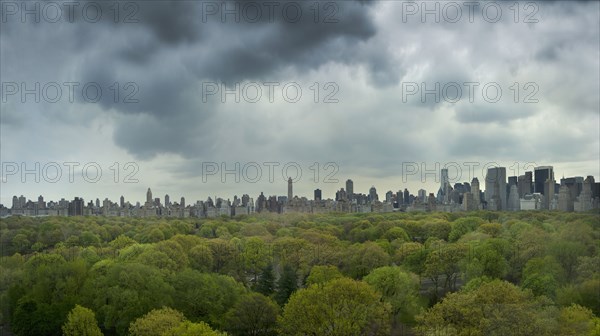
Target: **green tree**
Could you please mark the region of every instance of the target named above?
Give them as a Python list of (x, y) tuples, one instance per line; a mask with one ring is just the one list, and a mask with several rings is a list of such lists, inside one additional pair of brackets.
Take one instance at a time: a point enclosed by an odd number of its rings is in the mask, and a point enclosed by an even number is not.
[(543, 258), (533, 258), (528, 261), (523, 271), (523, 276), (522, 287), (529, 289), (536, 295), (545, 295), (552, 298), (555, 298), (555, 293), (559, 286), (560, 280), (564, 278), (564, 272), (562, 266), (552, 257), (548, 256)]
[(383, 235), (383, 239), (384, 238), (391, 242), (397, 239), (401, 239), (401, 240), (406, 242), (410, 240), (410, 239), (406, 231), (399, 227), (392, 227)]
[(87, 308), (77, 305), (76, 305), (67, 316), (67, 320), (62, 327), (63, 335), (66, 336), (102, 336), (102, 333), (99, 328), (93, 311)]
[(343, 277), (343, 276), (336, 266), (326, 266), (316, 265), (318, 266), (313, 266), (307, 279), (306, 280), (306, 285), (319, 284), (324, 284), (329, 281)]
[(350, 275), (354, 278), (359, 279), (368, 274), (372, 270), (379, 267), (386, 266), (390, 263), (390, 256), (381, 246), (374, 242), (368, 242), (361, 244), (355, 244), (347, 249), (347, 257), (348, 261), (345, 269), (345, 273)]
[(548, 321), (546, 313), (551, 307), (551, 302), (541, 299), (536, 299), (529, 291), (523, 291), (516, 286), (502, 280), (495, 280), (487, 282), (481, 282), (479, 286), (471, 290), (448, 294), (445, 299), (417, 317), (418, 324), (417, 331), (425, 335), (454, 335), (459, 336), (476, 335), (497, 336), (512, 335), (517, 336), (540, 335), (553, 335), (552, 323)]
[(418, 289), (419, 291), (419, 282), (417, 276), (406, 272), (395, 266), (387, 266), (373, 270), (363, 280), (377, 291), (382, 294), (384, 300), (391, 305), (391, 311), (395, 320), (405, 323), (414, 323), (414, 318), (419, 312), (421, 308), (419, 302)]
[(279, 313), (279, 306), (271, 299), (259, 293), (249, 293), (241, 298), (232, 309), (230, 309), (225, 318), (227, 327), (227, 331), (233, 335), (248, 336), (263, 336), (276, 335), (277, 318)]
[(389, 304), (381, 302), (381, 296), (366, 283), (346, 278), (341, 278), (330, 281), (322, 286), (314, 285), (300, 290), (293, 294), (285, 308), (280, 321), (281, 335), (289, 335), (350, 336), (369, 335), (389, 335)]
[(193, 323), (189, 321), (184, 321), (179, 326), (170, 329), (162, 334), (162, 336), (227, 336), (227, 334), (219, 332), (214, 330), (207, 324), (203, 322)]
[(223, 316), (239, 299), (247, 290), (241, 284), (235, 281), (232, 277), (213, 273), (201, 273), (192, 269), (187, 269), (174, 275), (171, 279), (171, 283), (175, 291), (173, 298), (174, 303), (172, 307), (180, 311), (193, 322), (203, 321), (217, 327), (223, 324)]
[(199, 244), (191, 248), (188, 253), (191, 268), (195, 269), (201, 272), (212, 272), (214, 264), (214, 260), (213, 255), (211, 249), (207, 246), (203, 244)]
[(463, 217), (465, 218), (460, 218), (451, 223), (451, 228), (450, 232), (448, 236), (449, 241), (455, 242), (456, 241), (465, 234), (472, 231), (476, 230), (479, 226), (485, 222), (484, 220), (478, 217)]
[(578, 242), (564, 241), (561, 240), (552, 244), (550, 247), (550, 251), (551, 253), (562, 267), (564, 271), (567, 281), (573, 280), (576, 274), (575, 272), (577, 264), (577, 260), (580, 256), (584, 256), (586, 253), (586, 246)]
[(83, 294), (84, 300), (97, 314), (99, 322), (103, 328), (112, 332), (116, 332), (120, 335), (125, 335), (130, 323), (137, 318), (150, 310), (164, 306), (168, 306), (172, 304), (173, 287), (165, 281), (161, 272), (153, 267), (132, 262), (126, 263), (117, 263), (110, 261), (101, 261), (93, 267), (84, 287)]
[(185, 316), (180, 312), (174, 309), (167, 307), (153, 310), (132, 322), (129, 328), (129, 336), (160, 336), (172, 329), (179, 326), (182, 322), (186, 321)]
[(118, 237), (113, 240), (109, 243), (109, 246), (116, 250), (119, 250), (127, 247), (133, 245), (137, 244), (137, 242), (129, 237), (124, 235), (119, 235)]
[(252, 276), (253, 283), (257, 282), (259, 274), (264, 267), (269, 263), (270, 256), (268, 247), (262, 239), (257, 237), (251, 237), (246, 240), (243, 244), (243, 254), (242, 252), (244, 270), (250, 275)]
[(428, 254), (425, 263), (424, 275), (430, 279), (434, 284), (435, 295), (437, 295), (440, 282), (443, 278), (443, 290), (456, 290), (456, 282), (460, 274), (460, 262), (467, 256), (468, 246), (457, 243), (455, 244), (443, 244), (436, 248)]
[(559, 330), (558, 335), (563, 336), (591, 335), (592, 332), (595, 326), (594, 315), (592, 311), (584, 307), (577, 305), (573, 305), (571, 306), (562, 308), (558, 317)]

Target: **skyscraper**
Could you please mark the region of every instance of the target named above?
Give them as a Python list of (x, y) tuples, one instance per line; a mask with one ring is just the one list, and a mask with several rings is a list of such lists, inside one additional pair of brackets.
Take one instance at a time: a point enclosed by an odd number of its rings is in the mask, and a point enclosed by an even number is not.
[(314, 192), (314, 200), (316, 201), (320, 201), (322, 198), (322, 191), (319, 189), (315, 189)]
[(292, 200), (293, 196), (293, 191), (292, 182), (293, 184), (291, 177), (289, 177), (288, 180), (288, 202), (290, 202)]
[(542, 166), (538, 167), (535, 167), (534, 172), (534, 192), (546, 195), (545, 188), (545, 184), (548, 179), (554, 180), (553, 167), (551, 166)]
[(492, 210), (507, 210), (506, 173), (506, 167), (495, 167), (493, 168), (488, 168), (485, 184), (485, 199), (488, 203), (488, 207)]
[(441, 170), (440, 188), (444, 194), (447, 194), (447, 186), (449, 183), (448, 173), (448, 169), (444, 168)]
[(401, 207), (404, 203), (403, 191), (399, 190), (396, 195), (396, 201), (398, 205), (398, 207)]
[(75, 196), (74, 200), (69, 203), (68, 214), (71, 216), (82, 216), (83, 214), (84, 205), (84, 201), (82, 198), (76, 197)]
[(352, 201), (354, 198), (353, 180), (349, 179), (346, 181), (346, 188), (347, 196), (348, 200)]
[(552, 203), (554, 199), (555, 192), (554, 191), (555, 185), (555, 181), (553, 177), (552, 178), (548, 178), (544, 184), (544, 209), (552, 210), (554, 209)]
[(373, 185), (369, 190), (369, 198), (370, 202), (378, 201), (378, 196), (376, 190), (376, 189)]
[(520, 201), (518, 193), (518, 188), (516, 184), (511, 184), (510, 186), (509, 195), (508, 199), (507, 210), (512, 211), (519, 211), (520, 209)]
[(523, 198), (524, 195), (533, 193), (533, 183), (532, 172), (525, 172), (525, 175), (522, 175), (518, 177), (517, 182), (519, 194), (520, 198)]
[(152, 193), (150, 188), (148, 188), (146, 198), (146, 203), (149, 207), (153, 202), (152, 197)]
[(419, 189), (418, 192), (418, 197), (420, 201), (425, 203), (427, 200), (427, 195), (426, 190), (422, 189)]
[(164, 197), (164, 206), (166, 207), (170, 206), (170, 197), (167, 193)]
[(474, 177), (471, 182), (471, 193), (473, 194), (473, 198), (475, 210), (480, 208), (480, 188), (478, 178)]
[(571, 197), (571, 191), (569, 188), (569, 186), (563, 183), (559, 189), (558, 204), (558, 210), (563, 211), (573, 211), (574, 209), (574, 203), (572, 198)]

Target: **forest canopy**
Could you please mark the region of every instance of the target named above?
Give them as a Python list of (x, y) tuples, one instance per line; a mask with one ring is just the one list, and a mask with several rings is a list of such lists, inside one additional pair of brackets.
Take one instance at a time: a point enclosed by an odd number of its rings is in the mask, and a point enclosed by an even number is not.
[(528, 212), (477, 212), (453, 213), (325, 214), (259, 214), (230, 218), (190, 219), (78, 217), (11, 217), (0, 219), (0, 326), (18, 336), (71, 335), (341, 335), (600, 335), (600, 259), (599, 255), (600, 215), (592, 213)]

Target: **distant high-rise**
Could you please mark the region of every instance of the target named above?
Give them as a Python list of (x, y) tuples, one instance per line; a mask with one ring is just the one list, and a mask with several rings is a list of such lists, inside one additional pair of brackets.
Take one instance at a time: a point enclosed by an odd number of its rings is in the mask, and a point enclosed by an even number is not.
[(182, 196), (180, 200), (180, 204), (181, 208), (185, 208), (185, 197)]
[(291, 177), (289, 177), (288, 180), (288, 202), (290, 202), (292, 200), (293, 196), (293, 189), (292, 182), (293, 184)]
[(554, 199), (555, 192), (554, 191), (555, 186), (555, 182), (554, 178), (548, 178), (544, 184), (544, 209), (553, 210), (552, 202)]
[(153, 201), (152, 198), (152, 193), (150, 188), (148, 188), (146, 198), (146, 204), (151, 205)]
[(427, 195), (426, 190), (422, 189), (419, 189), (418, 192), (418, 197), (421, 202), (426, 202), (427, 200)]
[(473, 198), (475, 210), (480, 208), (480, 197), (481, 199), (480, 187), (478, 179), (474, 177), (471, 182), (471, 193), (473, 194)]
[(319, 189), (315, 189), (314, 192), (314, 199), (315, 201), (319, 201), (322, 200), (322, 191)]
[(370, 202), (378, 201), (378, 196), (376, 190), (376, 189), (373, 185), (369, 190), (369, 198)]
[(400, 190), (399, 190), (396, 195), (396, 201), (398, 205), (398, 207), (402, 206), (404, 204), (403, 197), (403, 192)]
[(525, 175), (518, 176), (517, 183), (520, 198), (523, 198), (524, 195), (533, 193), (533, 183), (532, 172), (525, 172)]
[(558, 210), (563, 211), (573, 211), (574, 209), (574, 204), (573, 199), (571, 196), (571, 191), (568, 185), (567, 185), (563, 183), (560, 187), (559, 189), (558, 202)]
[(164, 197), (164, 206), (166, 207), (170, 206), (170, 197), (167, 193)]
[(446, 195), (448, 192), (447, 187), (449, 184), (448, 169), (445, 168), (441, 169), (440, 189), (441, 189), (443, 194)]
[(553, 166), (541, 166), (539, 167), (535, 167), (534, 172), (534, 192), (546, 195), (545, 188), (545, 184), (548, 179), (554, 181)]
[(342, 201), (342, 200), (346, 201), (347, 199), (346, 191), (343, 189), (345, 188), (341, 188), (340, 190), (336, 192), (336, 198), (335, 196), (336, 201)]
[(449, 203), (450, 200), (449, 195), (451, 186), (450, 186), (449, 182), (448, 173), (448, 169), (443, 168), (445, 169), (441, 169), (440, 174), (441, 178), (440, 179), (440, 186), (438, 190), (437, 197), (437, 201), (440, 203), (445, 203), (443, 204)]
[(120, 207), (123, 208), (124, 208), (125, 204), (125, 200), (123, 195), (121, 195), (120, 200)]
[(408, 205), (409, 203), (410, 205), (410, 194), (407, 188), (404, 189), (404, 194), (403, 198), (404, 200), (404, 204)]
[(495, 167), (493, 168), (488, 168), (485, 184), (485, 199), (489, 206), (493, 204), (493, 206), (491, 206), (491, 210), (506, 210), (507, 206), (506, 178), (506, 167)]
[(473, 194), (470, 192), (468, 192), (463, 195), (462, 205), (462, 209), (466, 211), (471, 211), (475, 210), (474, 207), (474, 201)]
[(520, 210), (520, 201), (518, 193), (518, 188), (516, 184), (511, 184), (510, 186), (508, 199), (507, 210), (512, 211), (516, 211)]
[(346, 191), (348, 200), (352, 201), (354, 198), (353, 180), (349, 179), (346, 182)]
[(84, 205), (84, 201), (82, 198), (76, 197), (75, 196), (74, 200), (69, 203), (68, 214), (71, 216), (82, 216), (83, 214)]
[(593, 194), (592, 187), (594, 180), (592, 176), (588, 176), (584, 181), (581, 192), (577, 199), (574, 203), (574, 210), (579, 212), (580, 211), (587, 211), (592, 208), (592, 204)]

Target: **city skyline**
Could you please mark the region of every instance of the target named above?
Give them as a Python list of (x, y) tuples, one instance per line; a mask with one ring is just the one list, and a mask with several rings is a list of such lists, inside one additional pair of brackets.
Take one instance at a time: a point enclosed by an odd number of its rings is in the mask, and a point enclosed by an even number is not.
[[(412, 211), (421, 205), (429, 204), (426, 211), (466, 211), (477, 209), (520, 211), (523, 204), (526, 208), (524, 210), (552, 210), (574, 211), (573, 202), (575, 202), (575, 212), (588, 207), (581, 204), (581, 196), (591, 198), (584, 202), (591, 202), (589, 206), (598, 207), (598, 198), (600, 197), (600, 182), (595, 182), (594, 175), (564, 177), (556, 181), (553, 166), (534, 167), (535, 175), (530, 170), (518, 176), (506, 176), (506, 167), (488, 167), (485, 178), (485, 188), (481, 189), (476, 176), (470, 181), (451, 181), (447, 167), (439, 171), (440, 185), (436, 194), (435, 190), (430, 192), (420, 189), (416, 192), (401, 188), (396, 192), (390, 189), (383, 198), (378, 195), (384, 192), (381, 188), (378, 192), (374, 185), (369, 188), (368, 193), (354, 192), (354, 181), (351, 179), (346, 180), (342, 187), (332, 197), (323, 196), (321, 189), (314, 189), (313, 198), (293, 193), (293, 180), (290, 176), (287, 181), (287, 194), (264, 194), (263, 190), (257, 198), (255, 195), (242, 194), (241, 199), (237, 193), (231, 197), (223, 195), (208, 196), (205, 200), (199, 199), (187, 203), (182, 195), (178, 202), (172, 201), (168, 193), (154, 198), (150, 186), (146, 191), (146, 201), (126, 200), (122, 194), (118, 203), (107, 197), (88, 200), (86, 204), (84, 197), (77, 196), (72, 200), (61, 197), (60, 200), (45, 200), (43, 195), (39, 195), (37, 203), (23, 196), (13, 195), (10, 206), (4, 206), (4, 209), (10, 208), (18, 214), (18, 209), (34, 210), (34, 209), (46, 209), (46, 203), (51, 204), (50, 208), (54, 209), (57, 207), (68, 208), (70, 215), (73, 206), (78, 207), (83, 215), (83, 208), (109, 210), (114, 205), (121, 209), (133, 207), (141, 209), (174, 207), (178, 209), (193, 208), (199, 205), (206, 210), (205, 201), (212, 207), (221, 208), (222, 201), (227, 203), (227, 207), (235, 207), (240, 205), (240, 201), (250, 214), (255, 211), (255, 205), (260, 213), (260, 204), (268, 199), (276, 200), (278, 207), (277, 210), (270, 209), (269, 211), (284, 212), (286, 211), (312, 212), (313, 203), (306, 209), (307, 201), (318, 202), (313, 204), (320, 204), (321, 200), (331, 203), (340, 201), (359, 206), (354, 210), (349, 208), (345, 211), (362, 212), (360, 205), (388, 204), (392, 206), (387, 211), (393, 210)], [(370, 211), (386, 211), (369, 206)], [(433, 172), (426, 170), (425, 177)], [(38, 204), (32, 209), (30, 204)], [(299, 200), (305, 200), (303, 206)], [(534, 196), (535, 201), (531, 202), (532, 196)], [(535, 179), (530, 179), (530, 176), (535, 176)], [(234, 210), (229, 210), (233, 216)], [(545, 189), (540, 189), (543, 184)]]
[[(209, 187), (186, 193), (167, 186), (156, 186), (152, 187), (156, 192), (169, 194), (176, 199), (180, 197), (201, 200), (217, 196), (226, 199), (235, 195), (264, 193), (270, 195), (287, 196), (287, 188), (281, 188), (287, 186), (288, 180), (279, 176), (273, 178), (274, 182), (258, 183), (249, 183), (242, 177), (226, 173), (222, 176), (218, 173), (207, 177), (207, 182), (198, 185)], [(138, 192), (144, 193), (147, 187), (140, 181), (134, 183), (136, 192), (131, 192), (131, 187), (121, 190), (121, 186), (128, 183), (108, 183), (104, 186), (112, 191), (99, 197), (94, 188), (86, 188), (85, 192), (66, 194), (59, 191), (74, 185), (87, 185), (95, 187), (96, 183), (87, 182), (75, 171), (73, 175), (78, 177), (80, 181), (69, 183), (67, 177), (63, 176), (62, 181), (55, 184), (45, 182), (44, 177), (36, 176), (32, 174), (20, 176), (20, 172), (10, 177), (15, 180), (22, 178), (26, 179), (26, 183), (20, 184), (31, 187), (42, 186), (43, 188), (31, 190), (27, 193), (20, 192), (9, 194), (3, 188), (0, 204), (10, 204), (14, 195), (18, 196), (27, 194), (29, 198), (37, 198), (40, 193), (54, 200), (71, 197), (80, 197), (87, 200), (99, 198), (104, 199), (117, 200), (120, 196), (124, 196), (128, 199), (136, 199)], [(360, 193), (368, 194), (370, 187), (375, 186), (380, 193), (390, 191), (396, 192), (395, 188), (414, 190), (415, 196), (418, 189), (422, 189), (437, 194), (442, 182), (443, 168), (436, 172), (432, 171), (435, 165), (409, 163), (418, 165), (418, 172), (408, 172), (402, 176), (388, 178), (368, 179), (364, 181), (351, 177), (355, 190)], [(347, 187), (346, 180), (340, 176), (334, 176), (339, 181), (323, 183), (322, 178), (318, 184), (311, 180), (306, 175), (306, 179), (302, 178), (298, 182), (294, 182), (294, 196), (305, 197), (311, 200), (315, 189), (320, 189), (324, 199), (330, 198), (335, 199), (335, 194), (338, 189)], [(457, 179), (457, 165), (453, 162), (450, 169), (451, 173), (448, 177), (451, 186), (458, 182), (470, 182), (473, 177), (479, 178), (482, 192), (486, 190), (485, 186), (486, 176), (482, 171), (480, 163), (468, 162), (459, 173), (461, 178)], [(520, 176), (526, 173), (514, 163), (511, 168), (506, 168), (506, 179), (511, 176)], [(580, 176), (581, 177), (592, 176), (598, 181), (598, 175), (590, 174), (583, 174), (567, 175), (562, 173), (558, 177), (554, 173), (554, 178), (557, 184), (562, 177)], [(528, 162), (532, 174), (539, 169), (549, 167), (557, 171), (556, 166), (533, 166)], [(533, 191), (537, 184), (534, 177)], [(400, 183), (385, 183), (396, 180)], [(35, 178), (40, 179), (39, 183), (34, 182)], [(110, 180), (115, 176), (111, 175), (107, 179)], [(519, 175), (510, 175), (518, 171)], [(262, 180), (268, 180), (266, 174)], [(198, 176), (197, 180), (202, 180), (202, 176)], [(143, 198), (138, 199), (143, 205)], [(226, 182), (220, 182), (223, 177)], [(58, 183), (61, 188), (55, 188)], [(408, 181), (403, 183), (404, 178)]]

